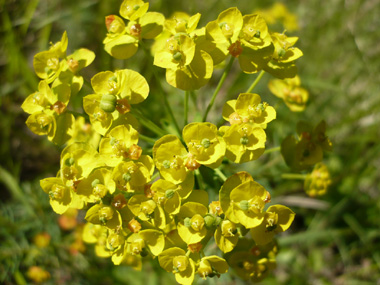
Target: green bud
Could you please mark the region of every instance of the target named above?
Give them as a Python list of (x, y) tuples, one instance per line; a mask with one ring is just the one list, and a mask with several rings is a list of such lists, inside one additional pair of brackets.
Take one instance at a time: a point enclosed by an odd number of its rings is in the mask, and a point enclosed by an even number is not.
[(65, 165), (68, 166), (72, 166), (73, 165), (75, 161), (73, 157), (71, 157), (65, 160)]
[(204, 218), (206, 228), (208, 228), (208, 229), (214, 226), (215, 224), (215, 220), (217, 219), (213, 216), (208, 214), (208, 216), (207, 214)]
[(178, 51), (177, 52), (173, 54), (173, 59), (176, 61), (180, 61), (182, 58), (182, 53)]
[(110, 142), (111, 147), (112, 146), (116, 143), (117, 139), (113, 137), (111, 137)]
[(201, 141), (201, 145), (205, 148), (207, 148), (205, 149), (209, 148), (211, 143), (209, 139), (205, 138)]
[(174, 190), (170, 189), (165, 192), (165, 197), (169, 199), (170, 199), (174, 196), (175, 192)]
[(100, 182), (100, 180), (98, 179), (94, 179), (91, 184), (91, 185), (93, 188), (97, 186)]
[(219, 224), (223, 221), (221, 217), (217, 216), (215, 219), (214, 224), (216, 226), (221, 225)]
[(187, 216), (184, 220), (184, 225), (189, 228), (191, 227), (191, 219), (188, 217)]
[(265, 107), (263, 103), (259, 103), (256, 107), (257, 110), (265, 111)]
[(100, 103), (100, 108), (104, 111), (110, 113), (114, 112), (116, 108), (116, 105), (117, 101), (116, 96), (109, 94), (103, 94)]
[(249, 202), (246, 200), (242, 200), (239, 205), (242, 210), (245, 211), (249, 209)]
[(117, 77), (114, 75), (108, 79), (108, 81), (112, 81), (117, 82)]
[(122, 177), (123, 177), (124, 181), (129, 182), (131, 179), (132, 178), (130, 173), (124, 173)]
[(243, 145), (247, 145), (249, 141), (248, 137), (244, 137), (246, 136), (242, 137), (240, 140), (240, 143)]
[(170, 167), (170, 161), (169, 160), (165, 160), (164, 162), (163, 160), (163, 166), (165, 169), (169, 169)]

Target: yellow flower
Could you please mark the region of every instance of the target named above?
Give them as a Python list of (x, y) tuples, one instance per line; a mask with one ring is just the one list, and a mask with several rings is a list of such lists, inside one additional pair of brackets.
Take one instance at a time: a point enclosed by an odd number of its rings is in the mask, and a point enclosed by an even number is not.
[(168, 272), (172, 272), (175, 276), (175, 278), (178, 283), (186, 285), (189, 284), (189, 285), (193, 283), (195, 274), (195, 264), (193, 260), (188, 257), (183, 249), (177, 247), (173, 247), (165, 250), (158, 256), (159, 263), (162, 268)]
[(264, 245), (272, 241), (275, 234), (286, 231), (290, 226), (294, 219), (295, 215), (293, 211), (286, 207), (281, 205), (273, 205), (268, 208), (265, 214), (263, 222), (258, 226), (251, 229), (251, 234), (253, 239), (257, 245)]
[(309, 196), (314, 197), (324, 195), (327, 191), (328, 188), (332, 181), (331, 182), (330, 174), (326, 165), (322, 163), (317, 163), (314, 167), (313, 171), (311, 173), (307, 175), (304, 183), (304, 187), (305, 191)]
[(304, 110), (306, 106), (308, 99), (309, 95), (308, 91), (300, 86), (300, 79), (298, 75), (293, 78), (281, 80), (280, 79), (276, 79), (269, 81), (268, 86), (271, 92), (276, 96), (283, 99), (285, 103), (291, 111), (295, 112), (299, 112)]

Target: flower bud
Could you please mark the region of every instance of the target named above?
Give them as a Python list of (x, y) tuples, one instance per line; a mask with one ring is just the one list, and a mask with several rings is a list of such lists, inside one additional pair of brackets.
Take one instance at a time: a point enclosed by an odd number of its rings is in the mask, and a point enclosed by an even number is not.
[(115, 111), (116, 107), (116, 97), (115, 95), (107, 94), (103, 94), (100, 103), (100, 108), (104, 111), (108, 113), (111, 113)]
[(132, 178), (131, 174), (127, 172), (128, 173), (124, 173), (122, 176), (122, 177), (125, 182), (129, 182)]
[(180, 61), (182, 58), (182, 53), (178, 51), (173, 54), (173, 59), (176, 61)]
[(216, 218), (212, 215), (208, 214), (204, 217), (204, 221), (206, 228), (210, 229), (210, 228), (214, 226), (215, 224), (214, 225)]
[(210, 140), (206, 138), (204, 138), (203, 140), (202, 138), (201, 144), (205, 149), (209, 148), (211, 144)]
[(166, 190), (165, 195), (166, 198), (170, 199), (174, 196), (175, 192), (174, 190), (170, 189), (168, 190)]
[(188, 228), (192, 227), (191, 226), (191, 219), (188, 217), (187, 216), (184, 220), (184, 225)]
[(68, 166), (72, 166), (75, 162), (74, 158), (72, 157), (69, 158), (65, 160), (65, 165)]
[(94, 179), (91, 184), (91, 185), (93, 188), (97, 186), (100, 182), (100, 180), (98, 179)]
[(249, 203), (247, 200), (242, 200), (241, 202), (240, 200), (239, 206), (241, 210), (246, 211), (250, 208)]
[(248, 137), (244, 136), (241, 138), (240, 137), (240, 142), (242, 145), (246, 145), (250, 142), (249, 141)]

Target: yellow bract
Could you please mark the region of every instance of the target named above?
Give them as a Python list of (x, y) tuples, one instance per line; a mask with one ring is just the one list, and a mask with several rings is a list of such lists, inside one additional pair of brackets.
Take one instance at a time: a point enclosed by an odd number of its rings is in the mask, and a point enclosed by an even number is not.
[(264, 221), (258, 226), (251, 229), (251, 235), (255, 242), (259, 245), (263, 245), (271, 242), (275, 234), (286, 231), (290, 226), (294, 219), (295, 215), (293, 211), (286, 207), (281, 205), (274, 205), (269, 207), (265, 213)]
[(291, 111), (295, 112), (299, 112), (304, 110), (306, 106), (308, 99), (309, 95), (308, 91), (300, 86), (301, 82), (299, 76), (295, 76), (294, 78), (282, 80), (278, 79), (271, 80), (268, 84), (270, 91), (276, 96), (283, 99), (285, 103)]

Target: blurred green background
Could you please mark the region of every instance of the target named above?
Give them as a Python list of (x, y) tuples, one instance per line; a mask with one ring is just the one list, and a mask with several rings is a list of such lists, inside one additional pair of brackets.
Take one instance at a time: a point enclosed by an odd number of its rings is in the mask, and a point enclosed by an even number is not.
[[(380, 279), (380, 46), (380, 0), (334, 0), (323, 2), (315, 0), (299, 1), (282, 2), (298, 17), (299, 30), (286, 33), (300, 38), (297, 45), (305, 54), (297, 63), (302, 84), (311, 93), (308, 105), (303, 113), (291, 113), (281, 100), (270, 94), (266, 84), (271, 77), (266, 73), (254, 91), (277, 108), (277, 120), (269, 126), (267, 148), (279, 146), (286, 136), (295, 132), (296, 122), (302, 119), (309, 121), (314, 125), (324, 118), (328, 125), (327, 133), (334, 145), (334, 150), (324, 158), (334, 180), (326, 196), (316, 199), (307, 198), (301, 181), (282, 180), (281, 173), (290, 172), (279, 153), (275, 152), (235, 169), (244, 169), (272, 192), (275, 200), (292, 208), (297, 214), (295, 222), (289, 231), (278, 239), (281, 249), (276, 270), (262, 284), (376, 284)], [(92, 246), (71, 250), (76, 241), (75, 230), (59, 226), (58, 217), (50, 208), (48, 197), (39, 187), (39, 179), (55, 175), (58, 170), (60, 149), (42, 137), (35, 136), (25, 125), (26, 115), (20, 107), (24, 99), (37, 89), (38, 79), (34, 73), (32, 63), (34, 54), (48, 48), (50, 42), (57, 42), (66, 29), (69, 39), (69, 53), (82, 46), (93, 50), (97, 56), (94, 63), (82, 73), (88, 80), (97, 72), (118, 68), (131, 68), (140, 72), (150, 81), (152, 75), (149, 62), (141, 51), (127, 61), (112, 60), (103, 49), (102, 41), (106, 33), (104, 17), (110, 14), (117, 14), (121, 1), (109, 0), (0, 0), (0, 237), (0, 283), (10, 284), (31, 282), (26, 273), (31, 266), (38, 265), (50, 272), (51, 277), (47, 283), (74, 284), (170, 284), (173, 280), (172, 276), (157, 268), (157, 263), (146, 264), (142, 273), (123, 266), (114, 267), (109, 259), (104, 260), (96, 257)], [(203, 1), (154, 1), (150, 2), (150, 11), (158, 11), (169, 17), (175, 10), (193, 14), (200, 12), (202, 16), (199, 26), (203, 26), (227, 8), (237, 6), (244, 14), (269, 7), (274, 1), (225, 0)], [(226, 99), (234, 98), (251, 84), (257, 75), (240, 74), (236, 65), (227, 80), (209, 117), (214, 124), (219, 121), (222, 107)], [(160, 99), (155, 98), (153, 90), (143, 107), (156, 121), (165, 116)], [(219, 79), (222, 70), (216, 70), (209, 86), (199, 90), (198, 109), (204, 109)], [(181, 116), (183, 95), (163, 82), (177, 117)], [(45, 232), (52, 237), (48, 247), (37, 247), (34, 236)], [(209, 281), (211, 284), (238, 284), (234, 276)], [(92, 92), (85, 86), (76, 99), (78, 107), (83, 96)], [(281, 24), (272, 28), (282, 33)], [(76, 220), (80, 222), (84, 218), (79, 215)]]

